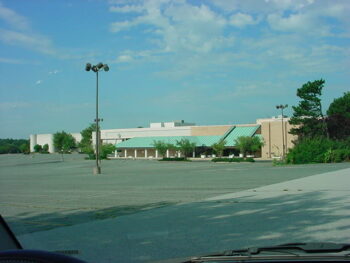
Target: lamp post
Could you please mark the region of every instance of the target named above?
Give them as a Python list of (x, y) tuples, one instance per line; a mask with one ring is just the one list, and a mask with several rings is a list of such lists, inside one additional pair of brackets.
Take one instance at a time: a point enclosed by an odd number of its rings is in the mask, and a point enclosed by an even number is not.
[(288, 104), (283, 105), (281, 104), (282, 105), (278, 105), (277, 104), (276, 109), (281, 109), (282, 123), (282, 159), (284, 159), (285, 153), (285, 139), (284, 124), (283, 119), (284, 121), (284, 115), (283, 110), (288, 107)]
[(101, 168), (99, 158), (100, 136), (99, 122), (100, 120), (98, 114), (98, 74), (102, 69), (107, 72), (109, 69), (108, 65), (100, 62), (96, 65), (92, 65), (89, 63), (86, 64), (85, 70), (88, 71), (92, 70), (92, 71), (96, 73), (96, 120), (95, 118), (96, 126), (96, 143), (95, 147), (96, 159), (96, 166), (94, 169), (94, 174), (100, 174), (101, 172)]

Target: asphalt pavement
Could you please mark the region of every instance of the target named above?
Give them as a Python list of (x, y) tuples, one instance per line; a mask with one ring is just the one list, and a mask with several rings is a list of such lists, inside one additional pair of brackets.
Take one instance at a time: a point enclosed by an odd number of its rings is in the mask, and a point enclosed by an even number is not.
[(54, 251), (59, 250), (77, 250), (76, 256), (90, 262), (148, 262), (206, 254), (217, 251), (244, 247), (273, 245), (294, 242), (350, 242), (350, 168), (333, 171), (292, 180), (236, 192), (222, 194), (197, 201), (164, 206), (114, 218), (110, 218), (42, 231), (20, 235), (19, 239), (25, 248), (36, 248)]

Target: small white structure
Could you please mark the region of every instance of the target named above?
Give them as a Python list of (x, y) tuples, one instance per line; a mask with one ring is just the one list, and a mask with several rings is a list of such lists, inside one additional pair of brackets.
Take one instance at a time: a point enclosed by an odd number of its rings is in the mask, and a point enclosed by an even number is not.
[[(53, 144), (53, 134), (31, 134), (30, 137), (30, 151), (33, 152), (34, 152), (34, 146), (38, 144), (39, 145), (44, 146), (42, 145), (48, 144), (50, 153), (54, 153), (56, 150)], [(71, 135), (75, 138), (76, 142), (80, 142), (82, 137), (80, 133), (71, 133)]]

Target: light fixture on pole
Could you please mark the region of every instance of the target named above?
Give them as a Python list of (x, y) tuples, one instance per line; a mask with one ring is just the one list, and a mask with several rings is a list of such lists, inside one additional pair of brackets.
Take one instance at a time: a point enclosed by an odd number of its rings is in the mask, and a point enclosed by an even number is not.
[(92, 65), (89, 63), (86, 64), (85, 70), (88, 71), (92, 70), (92, 71), (96, 73), (96, 120), (95, 118), (96, 126), (96, 143), (95, 147), (96, 161), (96, 166), (94, 169), (94, 174), (100, 174), (101, 172), (101, 167), (99, 158), (100, 148), (100, 133), (99, 122), (100, 120), (98, 114), (98, 73), (100, 70), (109, 71), (109, 68), (107, 64), (104, 64), (100, 62), (96, 65)]
[(278, 105), (277, 104), (276, 109), (281, 109), (281, 113), (282, 121), (281, 119), (282, 125), (282, 157), (284, 160), (285, 152), (285, 137), (284, 124), (283, 119), (284, 121), (284, 115), (283, 110), (288, 107), (288, 104), (283, 105), (281, 104), (282, 105)]

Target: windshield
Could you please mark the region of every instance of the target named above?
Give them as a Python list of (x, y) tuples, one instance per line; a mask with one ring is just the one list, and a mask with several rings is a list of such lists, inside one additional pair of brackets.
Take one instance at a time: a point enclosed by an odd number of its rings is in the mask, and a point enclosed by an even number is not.
[(0, 212), (24, 248), (59, 252), (91, 262), (151, 262), (205, 255), (224, 250), (298, 242), (350, 242), (349, 203), (350, 145), (350, 94), (349, 90), (350, 32), (350, 1), (307, 0), (285, 1), (270, 0), (244, 1), (134, 0), (48, 1), (0, 0)]

